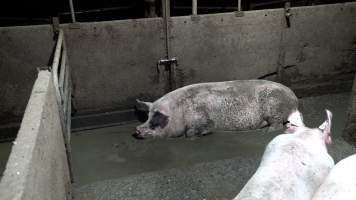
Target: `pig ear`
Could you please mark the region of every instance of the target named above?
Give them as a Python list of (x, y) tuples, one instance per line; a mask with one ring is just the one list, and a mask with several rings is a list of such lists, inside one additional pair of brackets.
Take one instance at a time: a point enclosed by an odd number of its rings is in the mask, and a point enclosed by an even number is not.
[(319, 127), (320, 131), (321, 130), (323, 134), (323, 139), (324, 139), (326, 144), (331, 144), (332, 140), (331, 142), (331, 135), (330, 137), (331, 131), (331, 127), (332, 113), (328, 110), (326, 110), (327, 116), (326, 122), (325, 120)]
[(289, 126), (304, 127), (305, 127), (304, 123), (303, 122), (303, 117), (301, 113), (297, 110), (293, 112), (289, 115), (288, 119), (289, 123), (288, 122)]
[(290, 114), (288, 118), (288, 122), (286, 126), (287, 126), (286, 133), (294, 133), (298, 128), (299, 127), (305, 127), (304, 123), (303, 122), (303, 118), (301, 113), (297, 110)]
[(136, 108), (141, 111), (149, 112), (150, 108), (152, 107), (152, 103), (151, 102), (147, 102), (141, 101), (138, 99), (136, 99)]

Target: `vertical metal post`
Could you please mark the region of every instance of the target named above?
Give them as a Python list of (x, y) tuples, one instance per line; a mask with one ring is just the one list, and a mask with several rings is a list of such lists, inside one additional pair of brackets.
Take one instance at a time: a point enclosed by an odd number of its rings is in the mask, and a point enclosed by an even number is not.
[(195, 16), (197, 15), (197, 0), (192, 0), (192, 15)]
[(290, 22), (290, 18), (292, 15), (290, 12), (291, 9), (290, 6), (291, 5), (289, 1), (285, 2), (285, 4), (284, 8), (286, 23), (288, 28), (290, 28), (291, 24)]
[(347, 111), (347, 119), (346, 124), (343, 131), (342, 136), (345, 140), (356, 147), (356, 74), (355, 74), (352, 88), (351, 97)]
[[(165, 42), (166, 52), (166, 60), (171, 60), (171, 56), (170, 37), (170, 29), (169, 25), (170, 15), (170, 0), (162, 0), (163, 19), (164, 23)], [(169, 81), (167, 90), (169, 91), (175, 89), (176, 87), (176, 63), (174, 62), (170, 62), (165, 64), (165, 71), (168, 71), (168, 75)], [(159, 61), (158, 63), (158, 68), (160, 64), (161, 65)]]
[(237, 17), (243, 17), (244, 15), (244, 14), (242, 10), (242, 5), (241, 1), (243, 0), (238, 0), (237, 12), (236, 10), (235, 15)]
[(71, 0), (69, 0), (71, 15), (72, 19), (72, 23), (76, 23), (75, 13), (74, 10), (73, 1)]
[(170, 9), (170, 0), (162, 0), (163, 14), (164, 26), (166, 27), (164, 28), (165, 34), (166, 52), (166, 57), (167, 59), (170, 58), (170, 49), (169, 32), (169, 27)]
[(289, 86), (290, 82), (289, 80), (285, 78), (285, 68), (286, 50), (288, 41), (286, 35), (286, 33), (284, 27), (285, 20), (284, 16), (282, 16), (281, 21), (280, 43), (279, 49), (279, 53), (277, 63), (277, 79), (276, 81), (285, 85)]

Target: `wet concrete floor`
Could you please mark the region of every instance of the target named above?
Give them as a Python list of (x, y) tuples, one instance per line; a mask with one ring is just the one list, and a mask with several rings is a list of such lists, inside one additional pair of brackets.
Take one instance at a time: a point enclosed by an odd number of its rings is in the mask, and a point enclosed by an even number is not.
[[(75, 199), (92, 199), (111, 200), (115, 199), (136, 200), (143, 199), (147, 200), (154, 199), (231, 199), (236, 195), (256, 169), (266, 145), (270, 140), (282, 131), (267, 133), (263, 130), (244, 132), (219, 132), (193, 140), (185, 138), (154, 140), (136, 140), (131, 136), (137, 123), (128, 124), (126, 125), (78, 132), (72, 135), (73, 166), (75, 182), (73, 188)], [(329, 148), (330, 153), (336, 161), (356, 152), (354, 148), (343, 142), (340, 136), (346, 120), (346, 111), (349, 100), (349, 93), (312, 97), (308, 97), (300, 100), (300, 109), (304, 116), (305, 124), (310, 127), (319, 126), (326, 118), (325, 107), (333, 112), (332, 135), (334, 142)]]
[(4, 169), (5, 171), (7, 161), (10, 153), (11, 152), (12, 142), (3, 142), (5, 143), (0, 143), (0, 179), (1, 179)]

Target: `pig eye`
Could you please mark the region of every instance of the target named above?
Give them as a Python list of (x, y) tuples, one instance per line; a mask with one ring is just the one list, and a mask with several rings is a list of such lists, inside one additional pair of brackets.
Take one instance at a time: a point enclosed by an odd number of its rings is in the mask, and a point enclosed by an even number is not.
[(168, 116), (167, 116), (163, 114), (158, 111), (157, 111), (153, 114), (152, 118), (149, 123), (150, 124), (150, 128), (153, 129), (157, 128), (159, 126), (160, 128), (164, 128), (168, 123)]

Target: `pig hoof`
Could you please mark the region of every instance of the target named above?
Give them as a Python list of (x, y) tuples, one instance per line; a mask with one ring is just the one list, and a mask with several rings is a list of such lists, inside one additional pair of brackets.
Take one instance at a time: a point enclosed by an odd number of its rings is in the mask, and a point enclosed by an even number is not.
[(268, 127), (267, 132), (271, 132), (278, 131), (283, 129), (283, 124), (272, 124)]
[(138, 133), (135, 133), (131, 135), (136, 139), (140, 139), (141, 140), (145, 138), (143, 137), (139, 134)]

